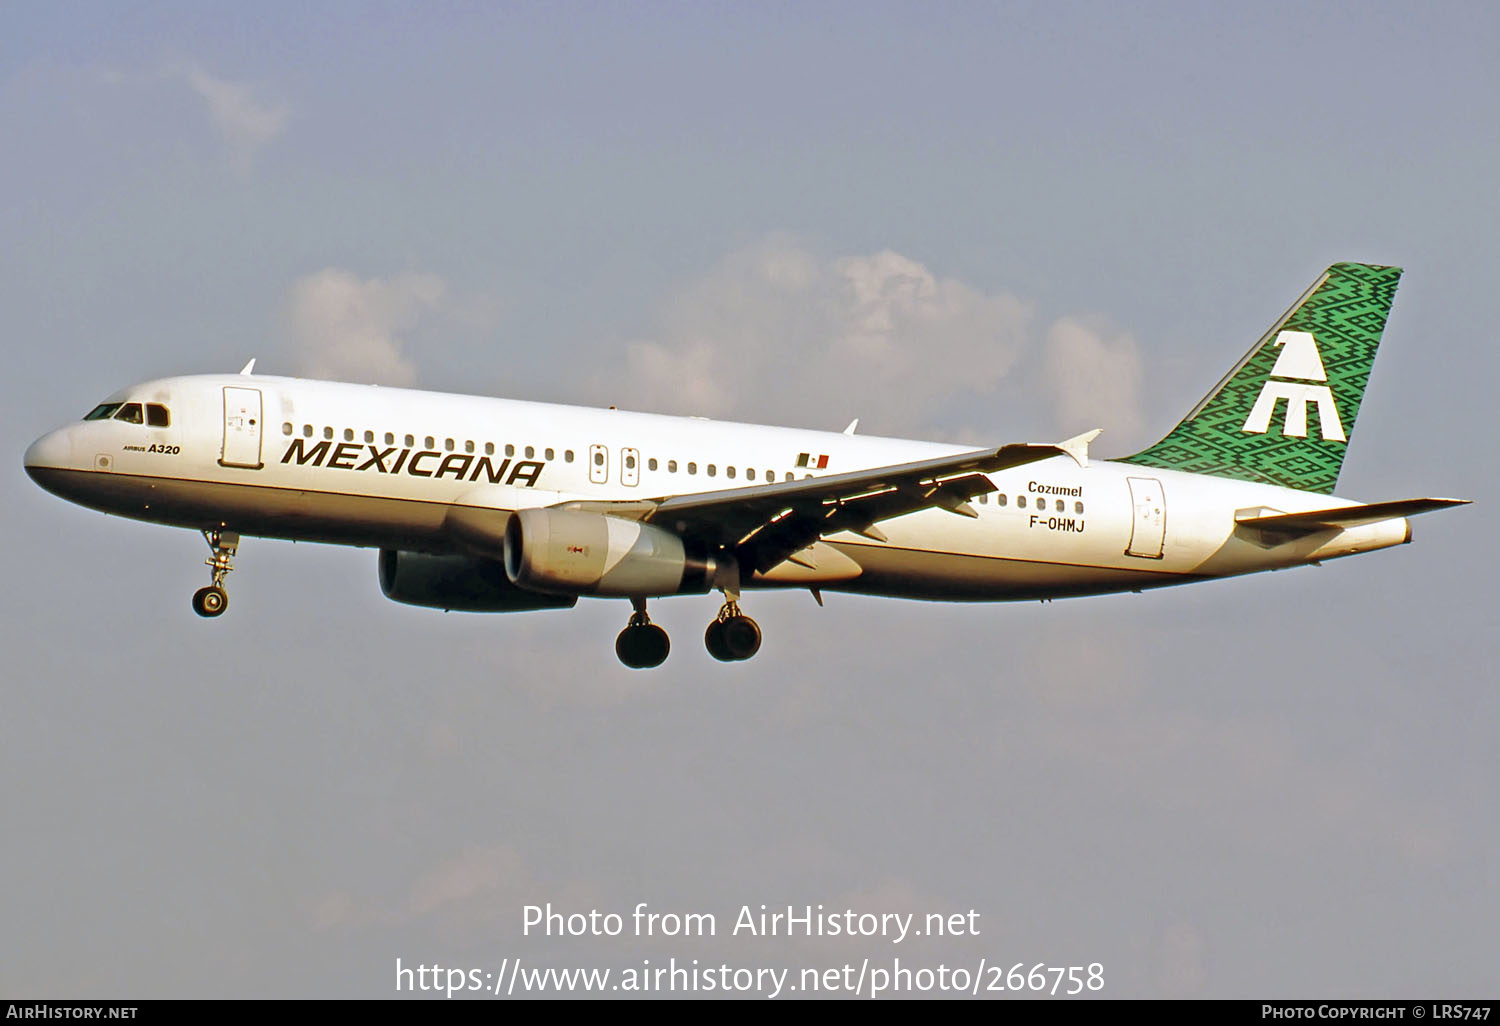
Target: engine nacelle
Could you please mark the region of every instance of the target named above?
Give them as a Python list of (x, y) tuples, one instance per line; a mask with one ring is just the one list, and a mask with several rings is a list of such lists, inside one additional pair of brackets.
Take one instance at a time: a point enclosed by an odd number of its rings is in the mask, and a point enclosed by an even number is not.
[(529, 508), (515, 512), (506, 527), (504, 564), (510, 582), (523, 588), (565, 594), (640, 597), (707, 592), (714, 576), (714, 561), (701, 552), (694, 552), (675, 534), (650, 524), (587, 511)]
[(571, 607), (577, 604), (577, 597), (526, 591), (512, 583), (500, 562), (461, 555), (438, 555), (383, 549), (379, 556), (379, 579), (381, 590), (387, 598), (407, 604), (470, 612), (512, 612)]

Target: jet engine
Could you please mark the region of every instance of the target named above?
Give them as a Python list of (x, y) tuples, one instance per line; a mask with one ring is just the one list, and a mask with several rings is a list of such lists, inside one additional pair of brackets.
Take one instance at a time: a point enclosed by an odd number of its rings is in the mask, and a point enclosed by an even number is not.
[(653, 525), (594, 512), (541, 508), (518, 510), (509, 520), (505, 533), (504, 564), (510, 582), (523, 588), (562, 594), (641, 597), (708, 592), (714, 575), (714, 560), (673, 533)]
[(540, 594), (522, 589), (511, 582), (500, 562), (462, 555), (442, 555), (383, 549), (379, 556), (379, 579), (381, 590), (387, 598), (407, 604), (470, 612), (512, 612), (571, 607), (577, 603), (576, 596)]

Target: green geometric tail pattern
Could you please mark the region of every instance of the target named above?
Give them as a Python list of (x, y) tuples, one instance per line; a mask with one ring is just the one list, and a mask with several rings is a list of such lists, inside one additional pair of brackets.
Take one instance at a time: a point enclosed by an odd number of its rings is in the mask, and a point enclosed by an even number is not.
[(1267, 483), (1327, 494), (1335, 487), (1400, 276), (1401, 268), (1340, 262), (1328, 269), (1174, 430), (1156, 444), (1119, 462)]

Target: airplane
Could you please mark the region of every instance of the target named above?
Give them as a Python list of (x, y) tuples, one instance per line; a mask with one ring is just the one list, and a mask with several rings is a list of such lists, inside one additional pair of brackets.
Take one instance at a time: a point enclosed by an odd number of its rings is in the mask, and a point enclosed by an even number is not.
[(764, 588), (808, 589), (820, 605), (824, 591), (947, 601), (1038, 600), (1142, 590), (1308, 564), (1410, 542), (1409, 516), (1466, 503), (1442, 497), (1359, 503), (1333, 494), (1401, 272), (1397, 267), (1340, 262), (1329, 267), (1162, 441), (1123, 459), (1089, 460), (1094, 430), (1057, 443), (1013, 443), (985, 449), (856, 434), (857, 420), (839, 433), (254, 374), (254, 359), (238, 374), (171, 377), (129, 386), (27, 448), (24, 469), (43, 488), (77, 504), (116, 515), (201, 531), (209, 546), (210, 583), (192, 597), (198, 615), (217, 618), (228, 607), (225, 580), (244, 535), (376, 548), (382, 593), (394, 601), (446, 610), (504, 612), (572, 608), (580, 597), (627, 598), (633, 610), (616, 641), (616, 655), (630, 669), (658, 667), (671, 651), (669, 637), (647, 614), (648, 599), (719, 591), (723, 604), (705, 632), (705, 648), (720, 662), (746, 661), (761, 647), (761, 630), (740, 607), (744, 592)]

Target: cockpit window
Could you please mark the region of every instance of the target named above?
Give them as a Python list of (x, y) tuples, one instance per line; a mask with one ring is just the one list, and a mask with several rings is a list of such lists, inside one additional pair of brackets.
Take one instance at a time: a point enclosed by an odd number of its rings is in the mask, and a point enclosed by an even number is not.
[(115, 414), (113, 419), (118, 419), (128, 423), (137, 424), (143, 423), (143, 411), (140, 403), (129, 403), (121, 406)]
[(168, 409), (160, 404), (151, 403), (146, 405), (145, 409), (146, 415), (146, 422), (148, 426), (159, 427), (168, 427), (170, 423), (170, 415)]
[(104, 403), (96, 407), (82, 419), (86, 421), (108, 419), (114, 415), (119, 409), (122, 404), (118, 403)]

